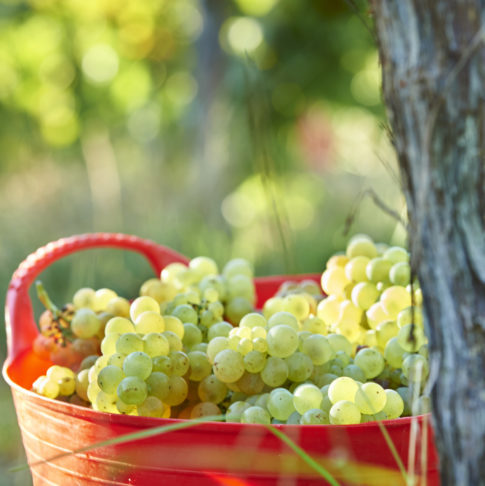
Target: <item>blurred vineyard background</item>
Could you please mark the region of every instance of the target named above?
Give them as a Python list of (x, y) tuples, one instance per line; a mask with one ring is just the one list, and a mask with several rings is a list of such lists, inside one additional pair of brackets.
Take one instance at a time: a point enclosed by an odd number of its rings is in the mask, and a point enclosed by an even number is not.
[[(0, 4), (0, 286), (3, 296), (13, 271), (28, 254), (48, 242), (64, 236), (93, 231), (129, 232), (165, 244), (188, 256), (207, 255), (222, 264), (232, 256), (243, 256), (254, 262), (257, 275), (321, 271), (328, 256), (344, 248), (346, 219), (354, 214), (351, 233), (366, 232), (379, 241), (404, 243), (403, 231), (367, 197), (357, 204), (360, 193), (372, 188), (387, 205), (400, 213), (405, 211), (388, 138), (380, 93), (378, 61), (367, 4), (342, 0), (176, 0), (3, 0)], [(110, 287), (127, 297), (135, 295), (141, 282), (151, 274), (141, 257), (103, 250), (70, 257), (45, 272), (41, 279), (56, 302), (62, 304), (81, 286)], [(2, 382), (0, 390), (0, 469), (7, 469), (25, 460), (8, 387)], [(28, 473), (0, 474), (0, 484), (27, 485), (30, 481)], [(3, 325), (0, 355), (5, 358), (5, 334)]]

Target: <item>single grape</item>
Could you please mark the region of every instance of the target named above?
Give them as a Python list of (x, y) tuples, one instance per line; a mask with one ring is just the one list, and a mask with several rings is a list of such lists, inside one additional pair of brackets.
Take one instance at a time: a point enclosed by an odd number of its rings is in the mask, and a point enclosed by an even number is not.
[(219, 336), (223, 337), (227, 337), (229, 336), (229, 332), (233, 329), (233, 326), (229, 323), (225, 321), (221, 321), (211, 326), (208, 331), (207, 337), (209, 341), (213, 340), (214, 338)]
[(169, 355), (172, 365), (172, 369), (171, 376), (183, 376), (189, 371), (190, 365), (190, 361), (188, 355), (182, 351), (171, 351)]
[(86, 308), (82, 308), (77, 311), (74, 316), (71, 322), (71, 327), (72, 331), (77, 337), (84, 338), (89, 338), (95, 336), (98, 332), (101, 325), (100, 321), (93, 310)]
[(198, 395), (201, 401), (206, 402), (212, 402), (217, 404), (222, 402), (225, 398), (228, 392), (227, 386), (222, 382), (213, 374), (211, 374), (200, 381), (197, 389)]
[(351, 238), (347, 246), (346, 251), (346, 256), (350, 259), (354, 258), (358, 256), (365, 256), (370, 259), (376, 257), (378, 253), (377, 249), (373, 241), (366, 235), (356, 235), (355, 237)]
[(334, 295), (338, 296), (343, 294), (345, 288), (350, 282), (345, 273), (345, 269), (339, 266), (335, 266), (328, 269), (323, 272), (321, 279), (321, 284), (322, 288), (327, 295)]
[(323, 399), (323, 395), (320, 389), (316, 386), (312, 384), (302, 384), (297, 386), (293, 394), (293, 403), (296, 410), (302, 415), (308, 410), (316, 408), (320, 408)]
[(294, 382), (303, 382), (310, 378), (313, 371), (314, 367), (313, 363), (310, 357), (302, 352), (297, 351), (285, 359), (286, 363), (288, 367), (288, 379)]
[(356, 405), (352, 402), (343, 400), (338, 402), (334, 404), (330, 410), (329, 415), (329, 420), (330, 424), (339, 425), (347, 425), (356, 424), (360, 423), (361, 419), (361, 413)]
[(170, 348), (169, 343), (167, 339), (163, 334), (155, 332), (147, 333), (143, 338), (143, 351), (151, 357), (159, 356), (164, 355), (168, 355)]
[(98, 375), (97, 380), (98, 385), (102, 391), (106, 393), (111, 395), (116, 393), (117, 388), (122, 379), (125, 377), (123, 371), (117, 366), (113, 365), (109, 365), (100, 370)]
[(267, 405), (267, 409), (272, 417), (282, 421), (286, 421), (289, 417), (295, 410), (295, 407), (293, 403), (293, 394), (284, 388), (277, 388), (272, 390), (268, 398)]
[(165, 406), (160, 399), (155, 396), (148, 396), (145, 401), (137, 406), (137, 411), (139, 416), (156, 417), (162, 417), (165, 410)]
[(183, 339), (184, 333), (184, 329), (183, 324), (181, 320), (174, 316), (168, 315), (164, 315), (163, 318), (164, 318), (165, 328), (166, 331), (170, 331), (177, 335), (180, 339)]
[(171, 331), (165, 331), (161, 334), (168, 340), (169, 346), (170, 351), (180, 351), (183, 349), (183, 345), (182, 341), (178, 336), (178, 335)]
[(268, 354), (276, 357), (285, 358), (293, 354), (298, 347), (298, 336), (296, 331), (292, 327), (281, 324), (270, 328), (266, 339), (268, 346)]
[(355, 397), (357, 392), (359, 388), (358, 384), (351, 378), (347, 377), (339, 377), (331, 383), (328, 389), (328, 396), (331, 402), (334, 404), (342, 400), (354, 402)]
[(157, 333), (162, 333), (165, 329), (165, 323), (164, 318), (160, 315), (159, 311), (145, 311), (138, 315), (135, 321), (135, 331), (140, 334)]
[(130, 306), (130, 302), (126, 299), (118, 296), (113, 298), (107, 303), (106, 308), (106, 312), (113, 315), (113, 316), (117, 316), (127, 318), (129, 317)]
[(169, 392), (167, 396), (164, 401), (167, 405), (172, 406), (180, 405), (187, 398), (188, 392), (188, 386), (186, 381), (183, 377), (177, 376), (169, 376)]
[(262, 315), (258, 313), (253, 312), (245, 315), (241, 320), (239, 326), (242, 328), (250, 328), (259, 327), (264, 328), (268, 325), (266, 319)]
[(153, 371), (147, 379), (145, 380), (147, 385), (147, 391), (148, 395), (152, 395), (156, 397), (162, 401), (169, 395), (169, 377), (165, 373), (157, 371)]
[(144, 380), (136, 376), (128, 376), (119, 383), (117, 390), (117, 394), (120, 399), (125, 403), (129, 405), (138, 405), (142, 403), (146, 399), (147, 395), (147, 386)]
[(127, 355), (123, 363), (123, 372), (127, 377), (134, 376), (144, 380), (151, 374), (152, 370), (152, 360), (150, 356), (143, 352), (137, 351), (138, 352), (133, 352)]
[(250, 424), (264, 424), (269, 425), (271, 422), (271, 418), (268, 412), (264, 409), (260, 407), (256, 406), (251, 406), (243, 411), (240, 418), (241, 423)]
[(361, 413), (368, 414), (376, 414), (382, 411), (386, 405), (387, 396), (383, 387), (376, 383), (372, 382), (368, 382), (359, 387), (355, 395), (355, 402)]
[(192, 351), (188, 353), (188, 357), (190, 362), (190, 372), (189, 379), (193, 381), (200, 381), (205, 378), (211, 374), (212, 368), (206, 353), (199, 351)]
[(131, 333), (135, 332), (135, 328), (132, 322), (126, 318), (120, 317), (112, 317), (107, 323), (105, 329), (105, 335), (116, 334), (120, 335), (126, 333)]
[(240, 379), (245, 371), (243, 357), (236, 351), (230, 349), (226, 349), (219, 352), (214, 359), (213, 369), (214, 373), (219, 380), (225, 383), (233, 383)]
[(130, 316), (132, 321), (135, 323), (139, 315), (146, 311), (151, 311), (160, 313), (160, 305), (156, 300), (151, 297), (147, 296), (142, 296), (135, 299), (132, 303), (130, 307)]
[(388, 419), (395, 419), (401, 416), (404, 410), (404, 403), (402, 398), (399, 393), (394, 390), (390, 389), (385, 389), (386, 399), (386, 403), (382, 411), (385, 413)]
[(321, 409), (315, 408), (306, 411), (301, 417), (299, 423), (302, 425), (321, 425), (330, 423), (329, 418), (329, 413)]
[(288, 367), (286, 363), (282, 358), (274, 357), (270, 356), (266, 361), (265, 365), (261, 373), (261, 377), (263, 382), (270, 387), (275, 388), (280, 386), (284, 384), (288, 377)]
[(228, 408), (226, 412), (226, 422), (234, 422), (238, 423), (241, 422), (241, 417), (244, 411), (250, 407), (251, 405), (243, 401), (234, 401)]
[(393, 336), (387, 343), (384, 349), (384, 357), (387, 363), (394, 368), (402, 368), (402, 363), (403, 357), (406, 352), (399, 344), (397, 338)]
[(144, 347), (144, 343), (142, 338), (138, 334), (134, 333), (125, 333), (120, 336), (116, 341), (116, 347), (115, 345), (116, 352), (122, 354), (127, 355), (133, 352), (138, 351), (143, 351)]
[(334, 356), (334, 352), (327, 338), (327, 337), (315, 334), (316, 335), (311, 335), (304, 340), (301, 347), (301, 351), (305, 354), (309, 356), (312, 361), (314, 365), (320, 365), (325, 363), (330, 360)]
[(423, 344), (426, 344), (427, 339), (422, 328), (418, 326), (412, 324), (408, 324), (402, 327), (401, 327), (397, 335), (397, 340), (399, 344), (405, 351), (410, 352), (416, 352), (420, 349)]
[(90, 288), (82, 288), (77, 290), (72, 299), (73, 304), (76, 309), (87, 308), (94, 310), (95, 304), (95, 293), (94, 289)]

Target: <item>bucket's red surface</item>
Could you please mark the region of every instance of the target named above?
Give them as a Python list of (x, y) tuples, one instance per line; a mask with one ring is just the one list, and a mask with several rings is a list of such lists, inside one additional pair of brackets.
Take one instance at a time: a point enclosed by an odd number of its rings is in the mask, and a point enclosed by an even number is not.
[[(39, 250), (22, 263), (13, 277), (7, 296), (6, 319), (9, 355), (3, 369), (4, 377), (11, 386), (24, 445), (35, 485), (159, 485), (295, 486), (328, 484), (319, 475), (278, 438), (263, 426), (228, 423), (208, 423), (122, 444), (99, 447), (83, 452), (69, 453), (123, 434), (137, 432), (149, 428), (186, 422), (174, 419), (155, 419), (103, 413), (38, 396), (29, 390), (33, 380), (45, 371), (50, 364), (37, 358), (30, 348), (37, 331), (28, 294), (28, 288), (37, 275), (52, 262), (65, 255), (82, 249), (104, 246), (135, 250), (145, 255), (157, 273), (171, 261), (187, 262), (185, 258), (166, 248), (136, 237), (108, 234), (92, 234), (63, 239)], [(377, 486), (407, 485), (385, 436), (391, 440), (406, 472), (416, 477), (416, 485), (439, 486), (438, 461), (428, 415), (352, 426), (315, 426), (275, 425), (331, 473), (340, 485)], [(259, 306), (274, 293), (283, 280), (318, 279), (317, 275), (256, 278)]]

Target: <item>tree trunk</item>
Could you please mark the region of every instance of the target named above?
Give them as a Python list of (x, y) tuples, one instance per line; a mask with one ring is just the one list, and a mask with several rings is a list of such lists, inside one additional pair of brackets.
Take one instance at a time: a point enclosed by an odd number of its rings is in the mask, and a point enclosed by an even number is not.
[(485, 165), (484, 161), (485, 135), (485, 0), (370, 0), (374, 12), (383, 76), (383, 90), (408, 208), (410, 246), (412, 261), (423, 290), (427, 332), (429, 337), (433, 412), (433, 421), (440, 460), (442, 484), (471, 486), (485, 484)]

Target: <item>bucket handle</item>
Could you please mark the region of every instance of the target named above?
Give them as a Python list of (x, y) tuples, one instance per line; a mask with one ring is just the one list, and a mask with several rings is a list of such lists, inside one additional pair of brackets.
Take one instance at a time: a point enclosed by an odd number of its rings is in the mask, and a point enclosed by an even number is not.
[(27, 257), (13, 274), (7, 293), (5, 311), (5, 318), (8, 354), (7, 363), (11, 362), (23, 352), (31, 347), (33, 341), (38, 333), (29, 292), (29, 288), (38, 275), (51, 264), (65, 256), (81, 250), (104, 247), (116, 248), (138, 252), (146, 258), (158, 276), (162, 269), (170, 263), (177, 262), (188, 264), (188, 259), (171, 249), (139, 237), (117, 233), (93, 233), (91, 234), (82, 234), (60, 239), (43, 246)]

